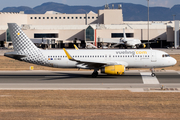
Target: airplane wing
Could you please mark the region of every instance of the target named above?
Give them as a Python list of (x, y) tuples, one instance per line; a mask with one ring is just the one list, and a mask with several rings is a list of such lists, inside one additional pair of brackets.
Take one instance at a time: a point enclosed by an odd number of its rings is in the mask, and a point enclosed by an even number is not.
[(88, 45), (95, 49), (96, 49), (98, 48), (94, 45), (90, 43), (86, 43), (86, 45)]
[(151, 40), (148, 42), (144, 42), (141, 44), (146, 44), (151, 43), (149, 44), (153, 43), (157, 43), (157, 41), (155, 40)]
[(118, 43), (111, 46), (114, 47), (115, 47), (119, 45), (120, 45), (125, 43)]
[(87, 61), (77, 60), (72, 57), (66, 50), (64, 47), (63, 49), (66, 55), (69, 60), (78, 62), (79, 63), (91, 64), (95, 64), (106, 65), (108, 63), (104, 62), (92, 61)]
[(100, 67), (104, 66), (105, 65), (125, 65), (127, 68), (128, 64), (126, 62), (120, 61), (116, 62), (116, 61), (105, 62), (99, 61), (93, 61), (79, 60), (74, 59), (66, 50), (64, 47), (63, 49), (66, 55), (69, 60), (78, 62), (80, 64), (85, 64), (89, 66)]

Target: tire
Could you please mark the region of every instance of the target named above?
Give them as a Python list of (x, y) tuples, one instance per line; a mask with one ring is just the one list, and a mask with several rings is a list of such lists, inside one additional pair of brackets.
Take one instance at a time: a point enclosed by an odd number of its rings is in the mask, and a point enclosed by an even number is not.
[(152, 73), (151, 76), (154, 77), (156, 76), (155, 73)]
[(136, 48), (139, 49), (141, 47), (138, 45), (136, 45)]
[(92, 74), (92, 78), (97, 78), (98, 74), (98, 72), (93, 72)]

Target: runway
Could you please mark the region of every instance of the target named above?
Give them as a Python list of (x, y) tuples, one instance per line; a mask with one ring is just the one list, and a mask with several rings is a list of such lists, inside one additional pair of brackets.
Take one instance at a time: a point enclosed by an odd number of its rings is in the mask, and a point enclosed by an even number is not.
[(100, 75), (96, 78), (92, 78), (91, 75), (91, 71), (54, 71), (56, 72), (50, 71), (19, 71), (15, 72), (0, 72), (0, 90), (125, 90), (138, 91), (142, 92), (148, 90), (146, 89), (155, 88), (159, 88), (163, 85), (167, 88), (180, 88), (180, 72), (176, 71), (170, 71), (156, 72), (156, 77), (151, 77), (150, 75), (151, 73), (147, 71), (126, 71), (125, 75), (121, 76), (111, 76), (103, 74), (98, 74)]

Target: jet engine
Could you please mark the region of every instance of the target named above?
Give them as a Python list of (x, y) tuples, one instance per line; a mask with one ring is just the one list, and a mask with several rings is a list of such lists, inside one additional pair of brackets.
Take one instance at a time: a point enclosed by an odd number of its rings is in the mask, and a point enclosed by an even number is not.
[(125, 71), (125, 66), (123, 65), (115, 65), (111, 66), (107, 66), (101, 69), (101, 73), (103, 73), (113, 75), (123, 75)]
[(141, 43), (140, 48), (146, 48), (146, 44), (142, 44)]
[(146, 44), (143, 44), (143, 48), (146, 48)]

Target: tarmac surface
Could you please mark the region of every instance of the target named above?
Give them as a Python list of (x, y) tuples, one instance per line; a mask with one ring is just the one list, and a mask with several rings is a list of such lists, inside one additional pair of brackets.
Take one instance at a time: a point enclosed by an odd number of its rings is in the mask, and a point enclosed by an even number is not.
[(156, 77), (151, 77), (151, 72), (149, 71), (126, 71), (125, 75), (121, 76), (112, 76), (99, 73), (99, 76), (96, 78), (92, 78), (91, 75), (92, 71), (18, 71), (14, 72), (8, 71), (1, 71), (0, 74), (0, 90), (129, 90), (135, 92), (145, 92), (143, 91), (150, 92), (160, 92), (160, 88), (163, 86), (164, 91), (169, 92), (180, 92), (180, 72), (178, 71), (164, 71), (154, 72), (156, 73)]

